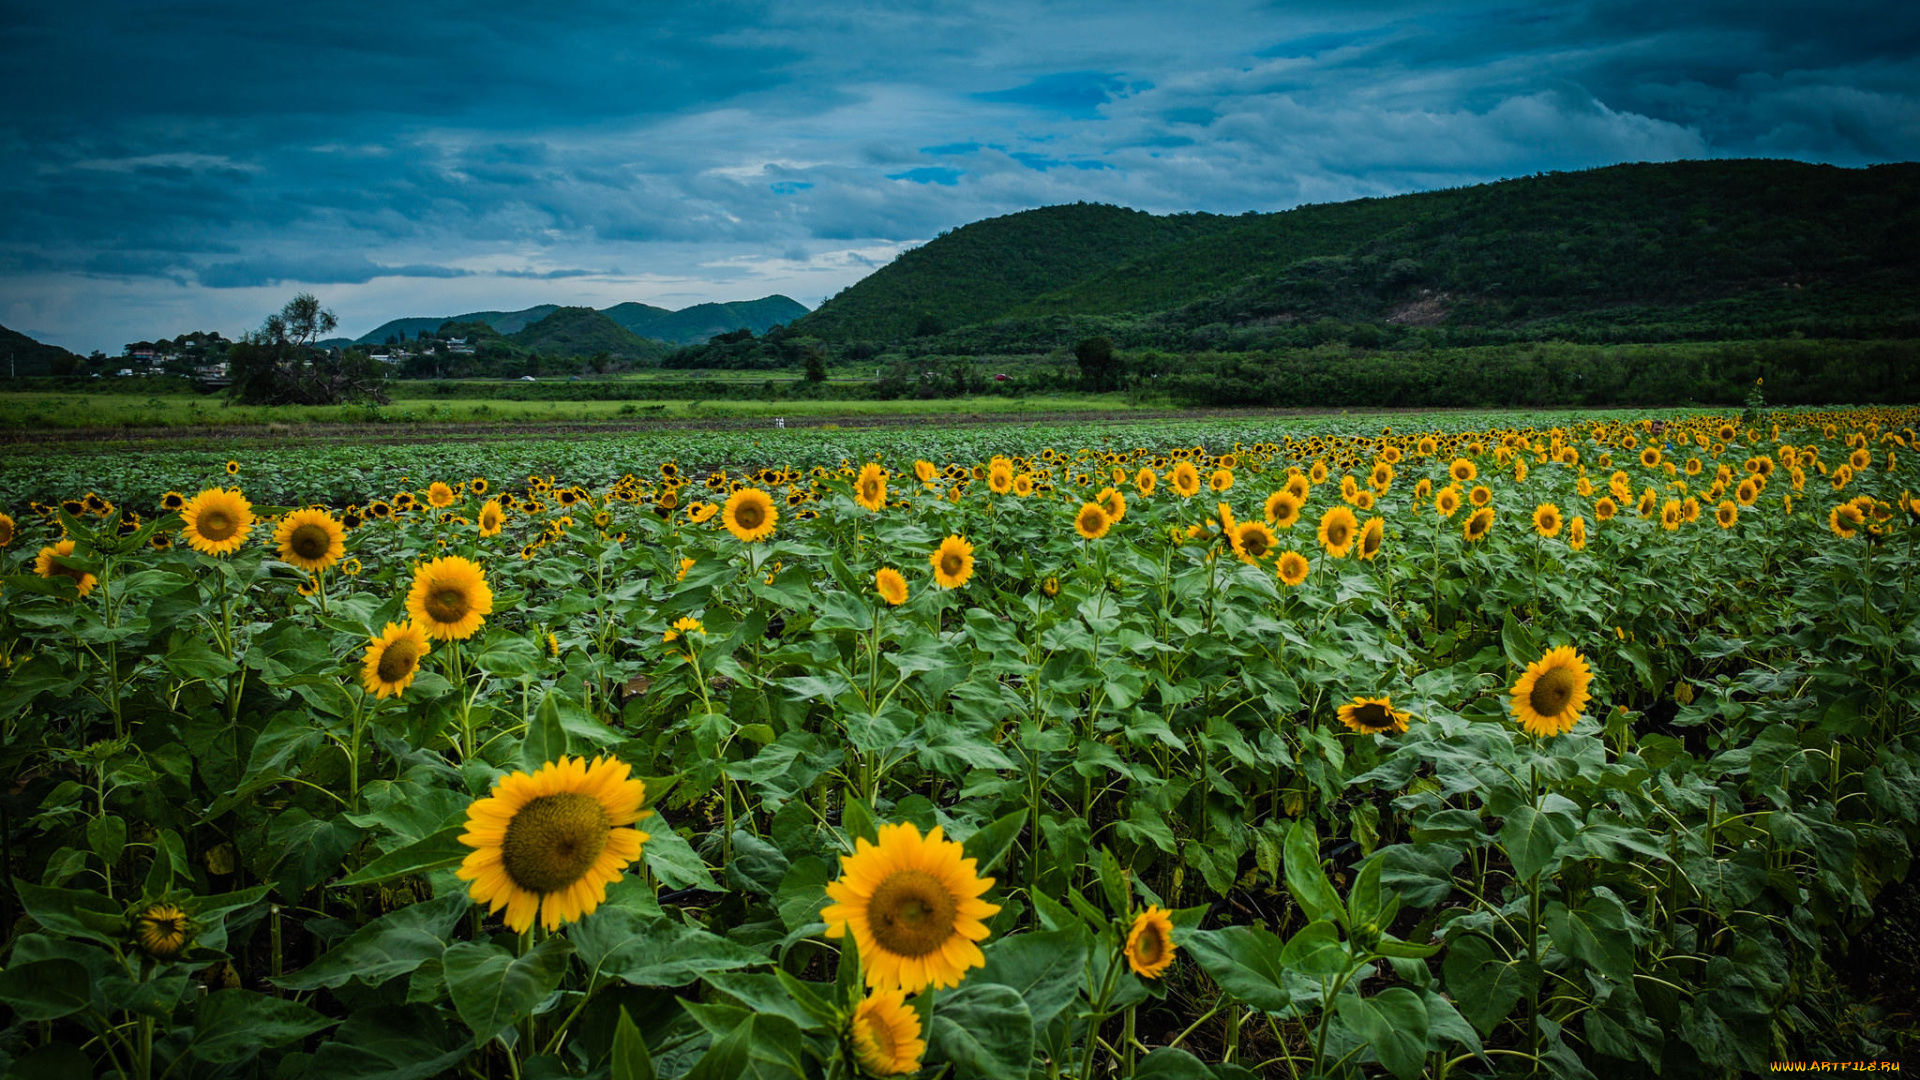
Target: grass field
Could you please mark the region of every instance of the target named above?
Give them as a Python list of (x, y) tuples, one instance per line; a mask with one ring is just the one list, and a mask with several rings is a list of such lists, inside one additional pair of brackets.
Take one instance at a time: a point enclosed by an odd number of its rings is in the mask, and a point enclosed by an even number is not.
[(642, 402), (596, 401), (507, 401), (398, 398), (387, 406), (274, 407), (229, 405), (219, 397), (30, 393), (0, 394), (0, 430), (17, 431), (113, 428), (260, 427), (271, 425), (460, 423), (493, 424), (583, 423), (670, 417), (697, 419), (748, 417), (804, 417), (889, 414), (912, 415), (1003, 413), (1011, 416), (1067, 411), (1108, 412), (1142, 408), (1119, 394), (1065, 394), (1021, 398), (979, 397), (917, 401), (758, 401), (750, 399)]

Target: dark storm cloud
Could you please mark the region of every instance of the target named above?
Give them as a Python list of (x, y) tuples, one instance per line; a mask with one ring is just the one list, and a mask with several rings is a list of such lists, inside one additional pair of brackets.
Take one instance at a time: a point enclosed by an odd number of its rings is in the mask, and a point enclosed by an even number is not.
[[(10, 8), (0, 74), (0, 323), (60, 327), (59, 340), (80, 347), (108, 309), (199, 325), (196, 303), (221, 313), (288, 285), (331, 286), (345, 317), (377, 324), (420, 296), (445, 305), (662, 297), (727, 298), (786, 290), (811, 303), (940, 230), (1032, 206), (1087, 198), (1161, 212), (1261, 210), (1625, 161), (1708, 156), (1784, 156), (1849, 165), (1920, 157), (1920, 6), (1626, 2), (1555, 4), (1396, 2), (1164, 5), (857, 0), (846, 4), (416, 3), (95, 2)], [(102, 340), (144, 336), (131, 325), (101, 330)]]

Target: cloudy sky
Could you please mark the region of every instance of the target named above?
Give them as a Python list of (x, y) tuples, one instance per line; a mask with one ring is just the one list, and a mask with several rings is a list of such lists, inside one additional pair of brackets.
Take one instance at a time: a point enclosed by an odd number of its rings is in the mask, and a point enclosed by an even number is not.
[(1622, 162), (1710, 156), (1784, 157), (1848, 165), (1920, 158), (1920, 6), (1909, 3), (1624, 2), (1540, 4), (1350, 0), (1288, 4), (899, 0), (779, 4), (312, 0), (301, 2), (7, 3), (0, 57), (0, 324), (83, 352), (200, 328), (238, 335), (300, 290), (316, 292), (355, 336), (392, 317), (557, 303), (683, 305), (784, 293), (811, 306), (944, 229), (1020, 209), (1085, 199), (1151, 210), (1259, 211)]

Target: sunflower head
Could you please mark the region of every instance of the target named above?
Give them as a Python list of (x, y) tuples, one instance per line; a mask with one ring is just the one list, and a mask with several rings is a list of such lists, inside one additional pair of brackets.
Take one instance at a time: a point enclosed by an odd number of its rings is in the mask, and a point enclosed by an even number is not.
[(723, 522), (728, 532), (741, 542), (752, 542), (766, 539), (773, 534), (779, 514), (767, 492), (755, 487), (742, 487), (730, 495), (723, 509)]
[(1134, 485), (1140, 496), (1145, 497), (1151, 496), (1157, 484), (1157, 476), (1151, 467), (1143, 467), (1134, 475)]
[(324, 570), (344, 556), (344, 526), (326, 510), (309, 508), (292, 511), (281, 518), (276, 529), (275, 538), (278, 559), (311, 573)]
[(1717, 505), (1715, 513), (1716, 522), (1722, 529), (1731, 529), (1738, 523), (1739, 509), (1737, 504), (1730, 500), (1723, 500)]
[(1359, 536), (1357, 554), (1361, 560), (1373, 560), (1382, 547), (1384, 536), (1384, 523), (1381, 517), (1372, 517), (1362, 526)]
[(1537, 506), (1533, 516), (1533, 522), (1536, 533), (1541, 537), (1550, 538), (1558, 536), (1562, 528), (1563, 520), (1559, 507), (1550, 503), (1542, 503)]
[(1201, 483), (1198, 472), (1190, 461), (1182, 460), (1174, 468), (1169, 479), (1176, 492), (1184, 498), (1188, 498), (1198, 493)]
[(870, 462), (862, 468), (854, 485), (855, 498), (859, 505), (870, 511), (877, 512), (885, 507), (887, 494), (887, 473), (879, 464)]
[(462, 844), (475, 849), (463, 862), (456, 876), (472, 883), (468, 893), (475, 902), (489, 904), (489, 913), (506, 909), (505, 924), (517, 933), (528, 930), (537, 916), (549, 932), (591, 913), (605, 899), (606, 887), (619, 879), (625, 867), (638, 859), (649, 835), (631, 826), (652, 812), (642, 809), (646, 788), (625, 763), (604, 756), (593, 759), (563, 757), (529, 774), (520, 770), (497, 781), (488, 797), (475, 800), (469, 807)]
[(896, 988), (873, 991), (856, 1006), (849, 1021), (847, 1039), (862, 1069), (870, 1075), (880, 1077), (909, 1074), (919, 1071), (926, 1048), (919, 1016), (907, 1002), (905, 991)]
[(938, 825), (924, 838), (911, 822), (881, 826), (877, 845), (859, 837), (854, 855), (841, 857), (841, 877), (826, 886), (830, 904), (819, 913), (830, 937), (853, 936), (869, 986), (915, 994), (928, 987), (956, 987), (968, 970), (986, 963), (977, 943), (990, 934), (984, 922), (1001, 908), (978, 899), (995, 881), (977, 875), (974, 859), (964, 857), (962, 844), (944, 839)]
[(1281, 581), (1288, 586), (1298, 586), (1306, 580), (1310, 569), (1309, 561), (1305, 556), (1296, 551), (1289, 550), (1281, 554), (1277, 561), (1277, 572)]
[(974, 570), (973, 546), (960, 535), (948, 535), (928, 557), (934, 572), (936, 583), (943, 589), (960, 588), (971, 578)]
[(1334, 506), (1323, 515), (1318, 528), (1318, 540), (1329, 555), (1335, 558), (1344, 558), (1352, 546), (1358, 529), (1358, 522), (1351, 510), (1344, 506)]
[(98, 583), (95, 575), (67, 567), (56, 560), (75, 555), (75, 540), (67, 539), (50, 546), (41, 548), (35, 561), (35, 571), (41, 578), (50, 579), (63, 576), (75, 583), (79, 597), (86, 597)]
[(1577, 515), (1568, 523), (1568, 538), (1569, 546), (1576, 552), (1585, 550), (1587, 539), (1587, 529), (1585, 519)]
[(1177, 947), (1173, 939), (1173, 927), (1169, 913), (1154, 904), (1136, 915), (1128, 934), (1124, 949), (1129, 966), (1138, 976), (1151, 979), (1160, 977), (1171, 964)]
[(1444, 518), (1450, 518), (1458, 509), (1461, 503), (1461, 494), (1458, 488), (1450, 484), (1437, 492), (1434, 498), (1435, 510)]
[(1339, 707), (1337, 717), (1341, 723), (1353, 731), (1365, 734), (1388, 732), (1404, 732), (1408, 730), (1409, 713), (1393, 709), (1389, 696), (1380, 698), (1356, 697), (1350, 703)]
[(903, 575), (897, 570), (890, 567), (882, 567), (875, 574), (875, 586), (877, 594), (890, 606), (898, 606), (906, 602), (908, 595), (908, 587)]
[(1489, 507), (1483, 507), (1474, 511), (1467, 520), (1463, 528), (1463, 535), (1469, 541), (1477, 541), (1483, 539), (1489, 533), (1494, 520), (1494, 511)]
[(1075, 516), (1074, 527), (1079, 536), (1085, 539), (1098, 539), (1106, 535), (1111, 525), (1111, 520), (1105, 508), (1098, 502), (1086, 502)]
[(1590, 670), (1584, 658), (1571, 646), (1562, 646), (1549, 651), (1530, 666), (1511, 690), (1512, 706), (1516, 716), (1529, 733), (1542, 737), (1566, 733), (1572, 730), (1589, 700)]
[(492, 592), (479, 565), (459, 556), (444, 556), (417, 568), (407, 599), (407, 611), (428, 636), (438, 640), (462, 640), (472, 636), (492, 611)]
[(409, 622), (404, 624), (388, 623), (381, 636), (370, 639), (362, 663), (362, 684), (366, 691), (381, 699), (402, 694), (411, 684), (429, 650), (427, 635), (419, 625)]
[(204, 554), (213, 555), (226, 555), (238, 550), (244, 543), (255, 521), (250, 503), (238, 489), (216, 489), (203, 490), (187, 503), (181, 512), (183, 520), (182, 532), (190, 547)]
[(505, 514), (499, 499), (491, 499), (483, 505), (476, 519), (479, 535), (485, 537), (497, 536), (503, 529)]
[(166, 902), (157, 902), (144, 905), (129, 912), (128, 925), (131, 937), (141, 950), (156, 960), (168, 961), (176, 958), (190, 946), (200, 926), (179, 906)]

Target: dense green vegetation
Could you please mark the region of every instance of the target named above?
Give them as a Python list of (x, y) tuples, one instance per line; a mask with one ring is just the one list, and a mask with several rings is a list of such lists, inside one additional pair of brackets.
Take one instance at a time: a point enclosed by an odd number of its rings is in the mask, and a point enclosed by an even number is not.
[(794, 331), (845, 345), (904, 341), (917, 329), (941, 331), (929, 351), (974, 352), (1071, 347), (1078, 339), (1104, 333), (1121, 346), (1192, 350), (1314, 345), (1335, 337), (1363, 345), (1491, 343), (1514, 340), (1638, 341), (1807, 336), (1908, 337), (1920, 333), (1920, 261), (1909, 238), (1920, 232), (1920, 165), (1847, 169), (1780, 161), (1711, 161), (1622, 166), (1233, 218), (1188, 215), (1158, 219), (1110, 207), (1054, 207), (973, 224), (907, 254), (795, 323)]

